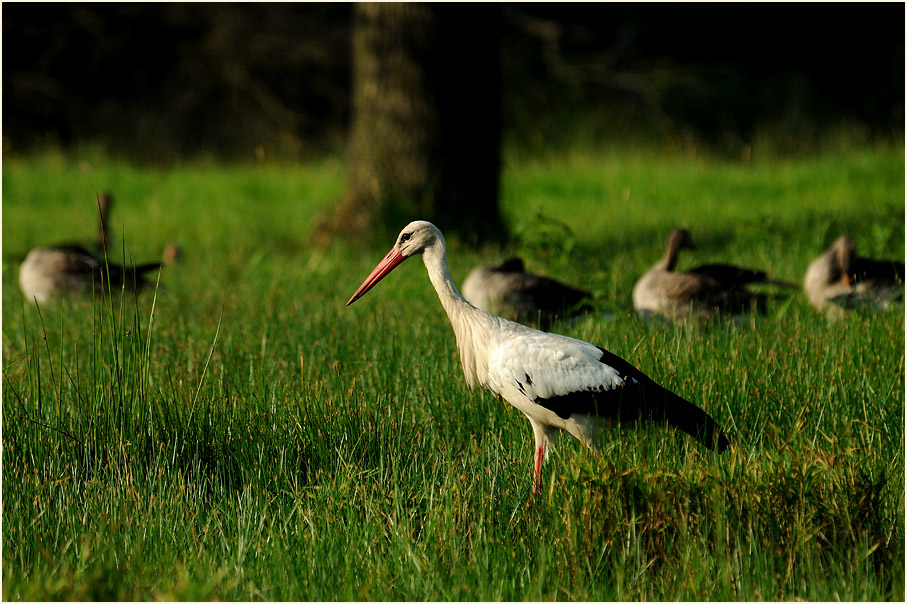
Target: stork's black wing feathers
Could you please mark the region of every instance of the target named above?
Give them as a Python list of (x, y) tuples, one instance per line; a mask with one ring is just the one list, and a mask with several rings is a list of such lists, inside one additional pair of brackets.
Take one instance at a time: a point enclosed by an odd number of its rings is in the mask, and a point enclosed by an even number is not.
[(614, 368), (623, 377), (623, 386), (607, 390), (603, 388), (574, 392), (545, 399), (535, 399), (536, 403), (552, 411), (565, 420), (574, 414), (595, 415), (628, 423), (639, 421), (664, 422), (691, 435), (709, 448), (723, 451), (730, 445), (729, 440), (721, 428), (710, 415), (692, 403), (661, 386), (625, 360), (601, 348), (602, 353), (601, 362)]

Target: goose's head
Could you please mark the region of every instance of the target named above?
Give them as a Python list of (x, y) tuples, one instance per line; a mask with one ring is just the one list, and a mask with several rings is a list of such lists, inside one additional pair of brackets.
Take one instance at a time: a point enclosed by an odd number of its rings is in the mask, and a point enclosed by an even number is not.
[(686, 249), (695, 250), (696, 248), (689, 230), (677, 228), (673, 230), (669, 236), (668, 241), (668, 249), (673, 250)]

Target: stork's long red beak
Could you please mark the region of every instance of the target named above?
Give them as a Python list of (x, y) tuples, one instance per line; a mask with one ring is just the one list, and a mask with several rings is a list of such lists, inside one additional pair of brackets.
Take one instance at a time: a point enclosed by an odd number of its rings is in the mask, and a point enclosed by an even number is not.
[(406, 258), (397, 250), (392, 248), (383, 259), (373, 270), (356, 291), (347, 303), (347, 307), (365, 294)]

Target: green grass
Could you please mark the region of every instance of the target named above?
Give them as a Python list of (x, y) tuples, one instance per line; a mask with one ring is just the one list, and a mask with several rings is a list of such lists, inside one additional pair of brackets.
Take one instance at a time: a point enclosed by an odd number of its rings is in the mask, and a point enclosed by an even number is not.
[[(904, 255), (904, 149), (870, 148), (797, 159), (758, 158), (748, 164), (657, 151), (587, 152), (533, 161), (510, 159), (503, 177), (502, 205), (518, 241), (506, 249), (473, 250), (449, 240), (452, 273), (459, 282), (473, 265), (520, 252), (531, 268), (592, 289), (615, 318), (560, 326), (558, 331), (601, 344), (714, 414), (739, 445), (718, 457), (681, 435), (656, 428), (606, 431), (600, 457), (564, 436), (545, 468), (543, 493), (529, 498), (533, 440), (528, 422), (506, 403), (464, 384), (451, 329), (419, 262), (406, 263), (352, 308), (344, 303), (388, 248), (360, 249), (341, 242), (319, 251), (305, 240), (314, 221), (343, 192), (343, 164), (331, 158), (304, 165), (237, 166), (189, 165), (160, 170), (133, 168), (92, 151), (3, 159), (3, 599), (532, 600), (775, 600), (904, 600), (904, 309), (829, 323), (812, 311), (802, 294), (771, 304), (767, 316), (693, 329), (643, 323), (627, 312), (633, 281), (661, 254), (664, 238), (673, 226), (690, 227), (700, 249), (680, 262), (733, 261), (767, 268), (777, 277), (800, 282), (808, 262), (844, 230), (855, 236), (859, 251), (882, 258)], [(183, 245), (185, 258), (161, 274), (161, 289), (134, 298), (117, 292), (101, 303), (72, 299), (35, 309), (17, 290), (17, 260), (32, 246), (91, 236), (95, 191), (114, 191), (115, 259), (151, 260), (171, 241)]]

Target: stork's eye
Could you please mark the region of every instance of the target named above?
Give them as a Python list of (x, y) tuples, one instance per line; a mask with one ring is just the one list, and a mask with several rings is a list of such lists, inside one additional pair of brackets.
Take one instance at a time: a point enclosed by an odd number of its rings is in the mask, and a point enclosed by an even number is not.
[(405, 233), (401, 235), (400, 239), (400, 243), (403, 243), (411, 239), (412, 233)]

